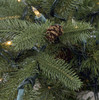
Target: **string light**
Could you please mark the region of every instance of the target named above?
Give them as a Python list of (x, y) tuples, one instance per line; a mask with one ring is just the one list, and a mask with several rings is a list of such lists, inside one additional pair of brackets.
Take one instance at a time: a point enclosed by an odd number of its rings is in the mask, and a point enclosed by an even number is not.
[(99, 2), (96, 4), (99, 5)]
[(75, 29), (76, 28), (77, 29), (78, 28), (77, 23), (74, 19), (72, 19), (72, 23)]
[(18, 0), (18, 2), (21, 2), (21, 0)]
[(1, 83), (3, 79), (1, 77), (0, 81)]
[(76, 30), (78, 27), (79, 26), (75, 26)]
[(41, 22), (45, 23), (46, 21), (46, 19), (35, 7), (31, 6), (32, 10), (35, 14), (36, 16), (35, 15), (35, 20)]
[(36, 8), (32, 6), (32, 10), (38, 18), (39, 16), (40, 18), (41, 14)]
[(48, 85), (48, 89), (51, 89), (50, 85), (49, 87)]
[(12, 45), (12, 41), (8, 41), (4, 44), (8, 45)]

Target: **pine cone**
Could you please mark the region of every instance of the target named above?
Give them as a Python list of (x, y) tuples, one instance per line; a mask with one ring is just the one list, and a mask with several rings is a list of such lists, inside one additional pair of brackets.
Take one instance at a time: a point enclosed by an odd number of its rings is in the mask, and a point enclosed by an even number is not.
[(61, 48), (63, 49), (59, 50), (56, 56), (56, 58), (62, 59), (66, 61), (66, 62), (70, 62), (72, 60), (73, 56), (73, 54), (69, 48)]
[(62, 26), (58, 25), (54, 25), (50, 26), (47, 30), (46, 34), (46, 38), (51, 42), (55, 42), (56, 39), (63, 34), (63, 31)]

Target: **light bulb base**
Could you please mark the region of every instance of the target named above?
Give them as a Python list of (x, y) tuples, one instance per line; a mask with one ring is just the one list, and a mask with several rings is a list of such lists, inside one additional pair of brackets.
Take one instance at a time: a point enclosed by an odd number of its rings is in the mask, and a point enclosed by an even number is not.
[(40, 17), (36, 16), (35, 15), (35, 20), (40, 22), (45, 23), (46, 21), (46, 17), (45, 19), (44, 14), (43, 16), (42, 13)]

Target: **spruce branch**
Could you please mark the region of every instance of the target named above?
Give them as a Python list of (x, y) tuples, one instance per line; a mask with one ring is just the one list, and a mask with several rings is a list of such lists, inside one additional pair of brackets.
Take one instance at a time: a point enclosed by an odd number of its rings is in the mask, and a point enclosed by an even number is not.
[[(16, 72), (13, 71), (8, 74), (9, 80), (8, 78), (6, 82), (5, 82), (0, 90), (0, 100), (3, 100), (1, 99), (6, 100), (14, 100), (16, 98), (17, 92), (17, 88), (18, 86), (25, 78), (30, 77), (30, 76), (35, 74), (36, 72), (35, 65), (36, 67), (36, 63), (31, 57), (26, 59), (21, 63), (20, 64), (21, 67), (20, 70), (14, 71)], [(14, 68), (13, 70), (15, 70)]]
[(73, 23), (72, 21), (68, 21), (67, 24), (63, 24), (64, 33), (60, 38), (61, 42), (65, 44), (68, 43), (77, 43), (79, 41), (85, 40), (90, 37), (90, 33), (93, 32), (94, 28), (95, 27), (91, 27), (91, 25), (87, 23), (83, 22), (75, 22)]
[[(56, 17), (62, 20), (65, 20), (67, 16), (68, 17), (68, 16), (71, 17), (71, 15), (75, 9), (79, 1), (77, 2), (77, 0), (63, 0), (62, 2), (61, 0), (55, 0), (52, 6), (52, 8), (51, 8), (51, 14), (53, 17)], [(58, 14), (55, 13), (55, 11), (58, 12)], [(65, 17), (65, 19), (62, 18), (62, 17)], [(62, 17), (59, 16), (61, 15)], [(58, 15), (58, 14), (60, 14)], [(56, 9), (55, 8), (56, 8)], [(61, 8), (61, 9), (60, 9)]]
[(18, 3), (18, 1), (16, 0), (0, 0), (0, 17), (14, 16), (19, 15), (17, 16), (21, 16), (24, 8), (25, 7), (23, 3)]
[(51, 25), (53, 24), (49, 22), (51, 21), (48, 21), (44, 24), (41, 25), (37, 24), (33, 23), (35, 24), (26, 21), (22, 21), (17, 19), (13, 19), (11, 20), (6, 20), (0, 21), (0, 33), (1, 33), (0, 35), (5, 38), (6, 38), (14, 41), (11, 42), (13, 42), (13, 46), (14, 46), (16, 51), (21, 50), (31, 49), (31, 48), (37, 44), (40, 44), (38, 45), (45, 43), (44, 36), (46, 31), (50, 24)]
[(38, 62), (40, 63), (40, 67), (43, 72), (43, 73), (47, 75), (47, 77), (54, 79), (55, 79), (59, 78), (57, 79), (62, 82), (65, 86), (73, 90), (76, 90), (80, 88), (82, 83), (81, 82), (78, 77), (75, 73), (70, 67), (71, 66), (65, 63), (64, 62), (64, 61), (59, 59), (55, 59), (52, 57), (46, 54), (42, 53), (43, 54), (39, 55), (40, 56), (36, 58), (38, 58)]
[(20, 34), (15, 37), (14, 36), (13, 42), (13, 46), (16, 48), (14, 49), (18, 51), (19, 50), (23, 50), (30, 49), (37, 44), (39, 45), (43, 45), (45, 42), (44, 35), (46, 34), (43, 34), (47, 31), (46, 30), (49, 26), (49, 25), (53, 24), (51, 23), (49, 21), (44, 24), (40, 25), (36, 24), (32, 24), (28, 25), (27, 29), (22, 30), (22, 34)]

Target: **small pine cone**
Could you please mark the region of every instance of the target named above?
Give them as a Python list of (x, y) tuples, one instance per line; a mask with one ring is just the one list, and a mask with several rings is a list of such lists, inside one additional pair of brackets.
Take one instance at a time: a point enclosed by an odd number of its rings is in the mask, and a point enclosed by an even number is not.
[(63, 34), (63, 31), (62, 26), (58, 25), (53, 25), (48, 28), (46, 33), (46, 37), (50, 42), (54, 42), (57, 38)]

